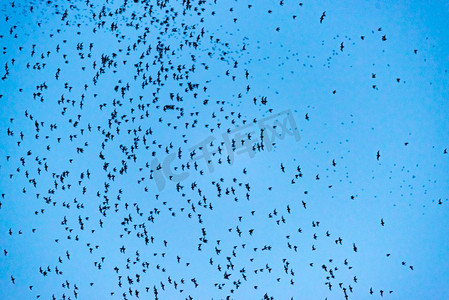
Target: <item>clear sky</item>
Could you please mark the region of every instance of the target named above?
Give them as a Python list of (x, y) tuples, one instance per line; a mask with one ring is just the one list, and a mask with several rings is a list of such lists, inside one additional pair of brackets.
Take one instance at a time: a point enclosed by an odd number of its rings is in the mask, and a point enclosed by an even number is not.
[(136, 1), (0, 1), (0, 191), (0, 299), (138, 299), (165, 299), (264, 299), (264, 295), (278, 299), (412, 299), (449, 299), (449, 171), (449, 71), (449, 1), (191, 1), (188, 9), (182, 1)]

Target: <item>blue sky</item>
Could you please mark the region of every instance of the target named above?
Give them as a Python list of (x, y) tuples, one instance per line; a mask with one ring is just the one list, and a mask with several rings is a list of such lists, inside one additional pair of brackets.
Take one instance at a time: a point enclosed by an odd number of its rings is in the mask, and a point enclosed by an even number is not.
[[(0, 187), (2, 195), (0, 213), (0, 299), (60, 299), (78, 294), (78, 299), (124, 299), (135, 299), (135, 290), (140, 290), (140, 298), (153, 299), (156, 286), (159, 299), (263, 299), (265, 294), (276, 299), (345, 299), (344, 287), (350, 299), (381, 299), (405, 299), (448, 299), (448, 225), (449, 155), (443, 152), (449, 147), (448, 71), (449, 67), (448, 3), (443, 1), (282, 1), (209, 1), (183, 15), (181, 2), (171, 2), (164, 10), (154, 5), (153, 14), (159, 20), (168, 15), (168, 29), (177, 28), (164, 34), (148, 15), (139, 20), (130, 20), (145, 13), (143, 1), (127, 1), (126, 10), (116, 13), (124, 1), (105, 1), (104, 27), (98, 26), (102, 4), (77, 1), (71, 4), (18, 1), (1, 3), (0, 37), (0, 66), (8, 66), (9, 75), (0, 84)], [(275, 149), (235, 154), (233, 165), (226, 163), (228, 152), (222, 136), (229, 130), (250, 129), (254, 141), (259, 137), (258, 121), (285, 111), (291, 112), (301, 139), (288, 135), (276, 141)], [(151, 164), (156, 158), (161, 164), (168, 155), (181, 149), (183, 155), (169, 166), (174, 174), (189, 162), (188, 178), (179, 183), (165, 178), (165, 187), (158, 190)], [(212, 156), (213, 172), (201, 158), (195, 171), (190, 155), (193, 147), (212, 137), (216, 139), (207, 149), (223, 152)], [(162, 68), (182, 66), (183, 79), (161, 78), (164, 85), (150, 84), (142, 88), (142, 81), (156, 78)], [(170, 48), (158, 62), (154, 56), (159, 41)], [(102, 56), (113, 60), (93, 82), (101, 65)], [(203, 32), (196, 48), (186, 45)], [(143, 235), (153, 236), (155, 242), (145, 245)], [(199, 83), (198, 89), (188, 90), (188, 83)], [(52, 270), (44, 278), (38, 268)], [(174, 110), (163, 110), (164, 105), (174, 105)], [(110, 24), (116, 24), (119, 28), (111, 33)], [(69, 171), (63, 182), (58, 177)]]

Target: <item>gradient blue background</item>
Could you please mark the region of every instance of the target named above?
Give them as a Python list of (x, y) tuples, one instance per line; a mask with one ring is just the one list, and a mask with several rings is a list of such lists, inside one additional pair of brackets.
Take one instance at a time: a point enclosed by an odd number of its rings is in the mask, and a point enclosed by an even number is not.
[[(133, 79), (139, 55), (132, 51), (130, 57), (117, 51), (137, 40), (136, 31), (122, 26), (119, 31), (127, 37), (118, 44), (114, 34), (104, 29), (92, 34), (91, 10), (81, 0), (74, 3), (77, 9), (70, 9), (68, 3), (58, 3), (59, 8), (40, 2), (15, 1), (15, 8), (7, 1), (1, 2), (0, 66), (9, 65), (9, 77), (0, 83), (0, 175), (0, 190), (5, 194), (0, 211), (0, 299), (50, 299), (53, 293), (58, 300), (64, 293), (73, 297), (73, 283), (79, 287), (78, 299), (120, 299), (129, 286), (124, 278), (121, 290), (113, 267), (118, 266), (122, 275), (142, 274), (141, 282), (132, 286), (141, 290), (141, 299), (153, 299), (153, 284), (158, 287), (160, 299), (224, 299), (232, 287), (232, 281), (240, 279), (243, 283), (231, 299), (261, 299), (265, 293), (278, 299), (345, 299), (338, 282), (354, 287), (349, 299), (380, 299), (379, 290), (384, 290), (388, 299), (449, 299), (449, 209), (449, 156), (442, 153), (449, 145), (448, 65), (449, 61), (449, 1), (305, 1), (301, 7), (298, 1), (286, 1), (282, 7), (278, 1), (221, 1), (206, 3), (203, 28), (227, 45), (204, 41), (197, 50), (187, 49), (171, 59), (191, 66), (190, 54), (196, 54), (196, 70), (191, 79), (203, 83), (209, 80), (207, 92), (194, 99), (190, 93), (177, 105), (185, 110), (185, 119), (176, 120), (177, 111), (163, 112), (151, 105), (151, 117), (136, 124), (154, 131), (152, 138), (163, 147), (154, 149), (160, 162), (166, 157), (165, 148), (172, 141), (175, 150), (182, 146), (184, 153), (211, 135), (205, 124), (224, 123), (213, 135), (216, 139), (237, 121), (259, 119), (287, 109), (292, 109), (301, 135), (300, 142), (288, 137), (277, 143), (276, 151), (256, 153), (254, 158), (238, 154), (234, 166), (216, 164), (212, 174), (203, 163), (204, 177), (192, 171), (183, 188), (194, 204), (201, 199), (189, 186), (195, 180), (213, 204), (213, 211), (199, 208), (204, 224), (198, 224), (195, 214), (190, 220), (180, 209), (190, 207), (169, 181), (164, 191), (158, 191), (144, 164), (152, 161), (151, 152), (142, 147), (137, 150), (138, 163), (128, 162), (129, 170), (127, 176), (117, 176), (108, 193), (111, 203), (119, 203), (119, 211), (103, 216), (97, 211), (102, 199), (106, 174), (98, 157), (103, 137), (96, 128), (106, 128), (112, 109), (112, 99), (121, 97), (112, 90), (119, 79), (133, 85), (126, 98), (145, 95), (144, 101), (150, 104), (154, 90), (151, 86), (142, 91)], [(113, 51), (119, 55), (117, 73), (107, 72), (94, 88), (92, 62)], [(51, 197), (57, 204), (48, 206), (36, 193), (44, 195), (54, 182), (51, 173), (59, 174), (70, 169), (71, 190), (58, 191)], [(132, 136), (121, 134), (103, 150), (111, 167), (118, 166), (125, 157), (119, 148), (120, 144), (132, 145)], [(146, 222), (148, 233), (156, 238), (147, 248), (132, 227), (119, 224), (131, 213), (135, 224)], [(218, 198), (211, 182), (221, 179), (224, 187), (236, 186), (239, 202), (229, 196)], [(226, 281), (216, 267), (217, 262), (225, 268), (233, 246), (237, 246), (231, 280)], [(339, 267), (331, 292), (324, 284), (327, 274), (320, 268), (322, 264)], [(87, 95), (82, 112), (78, 105), (57, 105), (61, 95), (78, 101), (83, 93)], [(167, 93), (180, 88), (171, 80), (162, 90), (159, 105), (171, 104)], [(35, 156), (47, 159), (50, 172), (37, 176)], [(199, 125), (194, 129), (173, 131), (167, 122), (182, 125), (199, 118)], [(164, 41), (175, 48), (184, 37), (180, 33), (163, 36)], [(44, 125), (36, 141), (34, 122), (24, 116), (25, 109)], [(82, 196), (78, 175), (88, 169), (92, 178), (83, 182), (88, 192)], [(46, 82), (44, 103), (32, 98), (37, 86)], [(183, 294), (167, 283), (167, 275), (179, 282), (184, 277)], [(134, 253), (139, 250), (141, 262), (149, 260), (151, 267), (144, 275)], [(285, 274), (282, 259), (287, 259), (295, 273), (295, 277)], [(28, 62), (46, 64), (45, 69), (39, 71), (25, 68)], [(203, 226), (207, 231), (208, 243), (197, 249)], [(299, 164), (304, 175), (295, 185), (290, 184)], [(69, 26), (54, 12), (69, 9)], [(155, 223), (145, 221), (153, 208), (160, 210)], [(130, 114), (130, 102), (123, 100), (119, 115)], [(91, 58), (80, 59), (91, 41), (94, 45)], [(267, 96), (268, 105), (254, 105), (252, 98)], [(254, 274), (253, 269), (264, 268), (268, 263), (273, 273)], [(26, 169), (39, 184), (34, 189), (24, 174)], [(126, 16), (140, 9), (139, 4), (129, 3)], [(217, 256), (214, 249), (216, 239), (221, 239), (222, 254)], [(245, 182), (251, 185), (251, 202), (245, 199)], [(80, 135), (79, 128), (85, 128), (90, 122), (93, 133)], [(230, 112), (241, 113), (242, 119), (224, 119)], [(78, 130), (67, 121), (82, 116)], [(37, 271), (48, 266), (53, 270), (46, 278)], [(244, 266), (249, 280), (244, 283), (238, 271)], [(78, 224), (78, 216), (87, 217), (83, 231)], [(297, 253), (287, 248), (287, 241), (300, 247)], [(199, 17), (186, 15), (184, 22), (198, 22)], [(84, 203), (84, 209), (76, 210), (73, 198)], [(122, 123), (121, 130), (133, 129), (134, 124)], [(93, 265), (105, 256), (101, 271)], [(144, 215), (140, 218), (133, 207), (137, 203)], [(225, 75), (227, 70), (238, 77), (235, 82)], [(231, 183), (234, 177), (244, 184), (241, 188)], [(58, 130), (50, 132), (49, 123), (57, 123)], [(84, 41), (84, 51), (77, 51), (76, 44)], [(237, 225), (244, 232), (240, 238), (234, 231)], [(275, 208), (279, 213), (278, 218), (268, 218)], [(224, 282), (226, 286), (220, 291), (213, 284)], [(59, 66), (62, 77), (57, 81), (54, 76)], [(119, 189), (123, 190), (120, 203), (115, 200)], [(20, 130), (26, 136), (18, 148)], [(67, 279), (71, 283), (70, 290), (61, 286)], [(77, 155), (75, 147), (83, 147), (86, 152)], [(195, 289), (191, 281), (195, 276), (200, 286)], [(100, 246), (90, 254), (88, 244)], [(73, 87), (71, 92), (63, 88), (66, 81)], [(272, 251), (261, 251), (264, 245), (272, 245)], [(154, 268), (158, 264), (168, 270), (164, 273)], [(225, 60), (218, 59), (223, 51), (229, 52)], [(324, 10), (327, 14), (322, 24), (318, 21)], [(68, 138), (72, 133), (79, 136), (73, 143)], [(54, 266), (64, 272), (61, 276), (55, 275)], [(8, 127), (15, 132), (13, 137), (6, 136)], [(275, 224), (282, 214), (286, 224)], [(127, 247), (126, 255), (118, 252), (122, 245)], [(26, 167), (21, 166), (20, 157), (26, 157)], [(343, 239), (341, 247), (333, 241), (339, 237)], [(35, 57), (30, 56), (33, 43), (36, 47)], [(98, 109), (101, 103), (109, 103), (105, 110)], [(164, 293), (160, 288), (161, 280), (167, 285)], [(207, 106), (201, 105), (204, 98), (211, 99)], [(123, 3), (115, 2), (106, 7), (118, 7)], [(312, 221), (320, 221), (320, 227), (312, 227)], [(342, 264), (348, 258), (351, 271)], [(65, 215), (68, 221), (66, 226), (60, 224)], [(250, 73), (249, 80), (244, 79), (245, 69)], [(183, 133), (188, 134), (188, 143), (183, 142)], [(176, 262), (176, 255), (182, 256), (181, 265)], [(357, 254), (351, 249), (354, 242), (358, 248)], [(65, 115), (60, 114), (63, 106), (68, 107)], [(39, 57), (50, 50), (48, 59)], [(155, 42), (157, 32), (147, 40)], [(307, 210), (303, 209), (301, 201), (307, 201)], [(67, 249), (72, 256), (68, 261), (65, 256)], [(203, 61), (210, 69), (199, 68)], [(281, 162), (286, 167), (285, 174), (280, 169)], [(256, 230), (251, 238), (248, 234), (249, 229)], [(11, 284), (10, 275), (16, 278), (15, 285)], [(124, 269), (129, 257), (130, 270)], [(102, 5), (94, 3), (96, 12)], [(369, 296), (371, 286), (376, 293)], [(69, 210), (62, 203), (71, 203)], [(199, 117), (189, 115), (199, 111)], [(179, 11), (179, 3), (172, 6)]]

